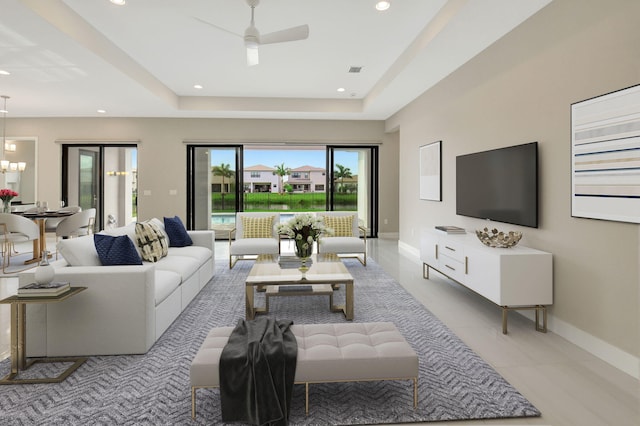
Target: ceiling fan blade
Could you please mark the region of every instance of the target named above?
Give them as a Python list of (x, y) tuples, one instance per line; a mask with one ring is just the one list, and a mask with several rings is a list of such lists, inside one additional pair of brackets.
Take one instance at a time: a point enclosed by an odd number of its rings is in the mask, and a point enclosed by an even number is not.
[(232, 35), (242, 38), (244, 37), (243, 35), (236, 33), (220, 26), (197, 17), (192, 17), (195, 19), (205, 24)]
[(308, 38), (309, 32), (309, 27), (307, 24), (298, 26), (274, 32), (266, 34), (260, 35), (260, 44), (269, 44), (301, 40)]
[(254, 66), (259, 64), (259, 58), (258, 47), (257, 45), (254, 47), (248, 47), (246, 48), (247, 58), (247, 66)]

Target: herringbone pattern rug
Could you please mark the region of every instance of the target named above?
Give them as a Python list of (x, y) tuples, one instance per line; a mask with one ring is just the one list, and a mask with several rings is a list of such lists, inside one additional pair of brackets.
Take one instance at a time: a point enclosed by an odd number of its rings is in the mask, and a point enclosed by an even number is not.
[[(217, 274), (147, 354), (134, 356), (110, 356), (92, 357), (62, 384), (9, 386), (0, 387), (0, 425), (38, 424), (83, 425), (153, 425), (220, 424), (219, 394), (217, 389), (198, 390), (198, 415), (194, 422), (190, 417), (189, 365), (209, 330), (217, 326), (233, 326), (244, 314), (244, 281), (252, 262), (239, 262), (231, 272), (223, 261), (217, 264)], [(540, 416), (539, 411), (389, 276), (372, 259), (364, 268), (355, 260), (344, 260), (355, 279), (355, 322), (393, 321), (420, 356), (419, 403), (415, 411), (412, 405), (412, 384), (407, 381), (392, 381), (310, 385), (310, 415), (304, 415), (304, 386), (295, 385), (290, 423), (296, 425), (365, 424)], [(343, 315), (329, 312), (327, 296), (271, 298), (271, 314), (300, 323), (343, 322)], [(0, 374), (5, 375), (9, 368), (8, 359), (0, 363)], [(344, 295), (342, 289), (336, 299)]]

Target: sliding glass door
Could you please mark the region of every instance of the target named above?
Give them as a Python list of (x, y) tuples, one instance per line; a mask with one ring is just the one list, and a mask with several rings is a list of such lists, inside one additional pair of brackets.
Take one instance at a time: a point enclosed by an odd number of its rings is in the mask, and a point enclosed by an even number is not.
[(216, 231), (216, 238), (226, 239), (229, 231), (235, 227), (235, 213), (241, 211), (280, 211), (283, 221), (295, 213), (331, 210), (344, 210), (357, 212), (360, 222), (367, 230), (367, 237), (376, 237), (378, 229), (377, 218), (377, 184), (378, 146), (329, 146), (321, 145), (289, 146), (257, 145), (187, 145), (188, 194), (187, 225), (190, 229), (212, 229)]
[(377, 209), (378, 178), (377, 174), (378, 166), (378, 146), (339, 146), (327, 146), (327, 185), (329, 189), (327, 199), (327, 210), (344, 211), (353, 211), (357, 212), (360, 224), (366, 228), (368, 237), (377, 237), (378, 228)]
[(84, 210), (91, 208), (96, 208), (96, 230), (101, 230), (108, 226), (123, 226), (137, 219), (137, 147), (133, 145), (107, 145), (103, 144), (73, 145), (63, 145), (63, 177), (62, 186), (63, 203), (68, 206), (79, 206)]

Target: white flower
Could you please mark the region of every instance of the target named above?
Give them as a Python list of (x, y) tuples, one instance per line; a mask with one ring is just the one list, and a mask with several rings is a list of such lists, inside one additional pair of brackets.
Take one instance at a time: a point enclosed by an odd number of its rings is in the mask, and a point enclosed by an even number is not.
[(333, 234), (333, 230), (325, 226), (323, 218), (314, 215), (310, 213), (303, 213), (296, 215), (291, 219), (286, 222), (277, 224), (275, 226), (276, 232), (280, 235), (285, 235), (298, 241), (305, 240), (307, 244), (311, 244), (315, 241), (322, 235), (329, 235)]

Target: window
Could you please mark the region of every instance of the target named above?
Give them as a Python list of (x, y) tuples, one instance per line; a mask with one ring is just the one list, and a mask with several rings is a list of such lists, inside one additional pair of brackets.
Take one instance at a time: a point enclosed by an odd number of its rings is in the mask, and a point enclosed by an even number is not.
[(258, 171), (252, 171), (250, 175), (251, 178), (260, 178), (260, 172)]
[(325, 189), (325, 185), (321, 184), (316, 184), (315, 187), (315, 191), (324, 191)]

